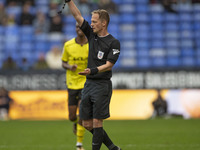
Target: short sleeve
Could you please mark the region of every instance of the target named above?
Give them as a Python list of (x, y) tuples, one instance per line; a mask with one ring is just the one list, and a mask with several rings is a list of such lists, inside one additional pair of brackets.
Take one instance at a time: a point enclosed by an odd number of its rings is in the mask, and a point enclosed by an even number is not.
[(110, 50), (108, 56), (107, 60), (110, 61), (110, 62), (115, 64), (120, 54), (120, 42), (118, 40), (114, 40), (111, 44)]
[(61, 61), (68, 62), (68, 56), (66, 43), (63, 48), (62, 57), (61, 59), (63, 60)]
[(85, 19), (81, 27), (80, 28), (84, 33), (88, 39), (90, 38), (93, 33), (93, 31), (89, 24)]

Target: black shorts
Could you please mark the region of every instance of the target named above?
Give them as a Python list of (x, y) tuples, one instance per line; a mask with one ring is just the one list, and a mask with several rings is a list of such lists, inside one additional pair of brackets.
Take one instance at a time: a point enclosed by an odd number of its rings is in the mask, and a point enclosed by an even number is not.
[(71, 105), (78, 105), (78, 104), (81, 99), (81, 93), (82, 89), (75, 90), (71, 89), (68, 89), (68, 103), (69, 107)]
[(105, 119), (109, 117), (110, 117), (109, 106), (112, 93), (112, 84), (111, 80), (93, 80), (87, 79), (86, 82), (82, 91), (82, 96), (80, 106), (80, 112), (79, 110), (80, 118), (83, 120), (94, 119), (92, 118), (99, 119)]

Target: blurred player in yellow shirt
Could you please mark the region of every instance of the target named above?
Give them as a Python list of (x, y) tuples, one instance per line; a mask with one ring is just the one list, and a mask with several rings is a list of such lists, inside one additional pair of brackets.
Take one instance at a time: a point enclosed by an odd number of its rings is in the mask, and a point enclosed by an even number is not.
[(77, 150), (84, 150), (82, 142), (83, 142), (83, 137), (85, 132), (85, 128), (81, 125), (82, 123), (83, 122), (79, 119), (78, 112), (78, 108), (80, 103), (81, 97), (81, 92), (84, 86), (85, 80), (86, 82), (86, 77), (80, 75), (77, 73), (87, 68), (88, 56), (88, 52), (89, 48), (88, 45), (88, 41), (84, 34), (80, 29), (80, 28), (76, 22), (76, 29), (77, 37), (70, 40), (65, 43), (63, 48), (62, 61), (62, 65), (65, 70), (66, 68), (66, 82), (68, 90), (68, 102), (69, 120), (73, 122), (74, 122), (74, 133), (76, 134), (77, 138), (77, 142), (76, 144)]

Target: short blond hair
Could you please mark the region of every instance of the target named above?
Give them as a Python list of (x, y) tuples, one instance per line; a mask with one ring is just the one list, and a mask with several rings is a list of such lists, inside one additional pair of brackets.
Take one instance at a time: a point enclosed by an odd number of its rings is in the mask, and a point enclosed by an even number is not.
[(107, 11), (103, 9), (99, 9), (97, 10), (92, 11), (91, 15), (92, 14), (93, 15), (94, 14), (98, 14), (99, 15), (99, 19), (104, 20), (107, 22), (107, 27), (110, 21), (110, 17)]

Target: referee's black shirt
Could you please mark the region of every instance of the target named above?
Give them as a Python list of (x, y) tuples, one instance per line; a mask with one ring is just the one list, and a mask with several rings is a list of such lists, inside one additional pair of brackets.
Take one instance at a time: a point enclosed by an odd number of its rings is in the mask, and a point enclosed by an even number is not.
[[(117, 60), (119, 56), (120, 52), (120, 42), (116, 39), (110, 34), (104, 37), (98, 37), (97, 34), (93, 33), (93, 31), (89, 24), (85, 19), (81, 27), (81, 29), (84, 33), (88, 39), (89, 43), (89, 47), (88, 66), (86, 67), (91, 68), (93, 68), (106, 64), (106, 61), (109, 61), (114, 64)], [(112, 76), (112, 71), (105, 71), (107, 72), (102, 72), (95, 75), (87, 75), (87, 79), (110, 79)]]

